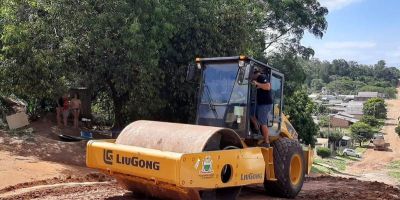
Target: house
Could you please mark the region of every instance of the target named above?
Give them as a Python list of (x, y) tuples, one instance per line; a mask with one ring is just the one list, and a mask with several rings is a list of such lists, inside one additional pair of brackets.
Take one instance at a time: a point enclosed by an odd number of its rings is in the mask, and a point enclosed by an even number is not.
[(328, 138), (317, 138), (317, 142), (315, 144), (316, 147), (323, 147), (328, 148)]
[(359, 92), (357, 96), (355, 96), (354, 100), (357, 101), (366, 101), (371, 98), (377, 98), (375, 97), (384, 98), (384, 95), (377, 92)]
[(359, 101), (351, 101), (346, 104), (345, 111), (346, 113), (352, 115), (357, 119), (361, 119), (363, 115), (363, 102)]
[(339, 143), (339, 147), (350, 148), (352, 145), (352, 141), (351, 137), (344, 135), (346, 136), (343, 136)]
[(329, 102), (327, 101), (332, 100), (336, 99), (336, 96), (332, 95), (321, 95), (320, 97), (323, 102)]
[(338, 105), (342, 105), (343, 101), (339, 99), (333, 99), (329, 100), (329, 103), (327, 104), (331, 105), (335, 105), (333, 106)]
[(353, 124), (359, 121), (358, 119), (357, 119), (352, 115), (342, 112), (341, 113), (330, 115), (330, 121), (331, 127), (343, 128), (347, 128)]
[(339, 98), (346, 102), (348, 102), (354, 100), (355, 96), (356, 95), (338, 95)]
[(331, 113), (335, 113), (334, 114), (341, 112), (345, 112), (346, 110), (346, 108), (342, 106), (329, 106), (328, 108), (330, 109)]

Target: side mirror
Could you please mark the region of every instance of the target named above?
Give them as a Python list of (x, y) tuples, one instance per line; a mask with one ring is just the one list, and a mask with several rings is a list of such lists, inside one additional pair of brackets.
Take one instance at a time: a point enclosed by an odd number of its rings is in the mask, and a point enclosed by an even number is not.
[(186, 81), (191, 81), (195, 78), (196, 72), (195, 74), (196, 70), (196, 66), (193, 64), (189, 64), (187, 67)]

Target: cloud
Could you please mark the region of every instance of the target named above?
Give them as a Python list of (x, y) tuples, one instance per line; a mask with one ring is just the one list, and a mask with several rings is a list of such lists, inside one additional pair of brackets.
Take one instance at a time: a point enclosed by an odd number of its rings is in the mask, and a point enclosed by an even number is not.
[(325, 47), (323, 48), (332, 49), (368, 49), (376, 47), (376, 43), (375, 42), (367, 41), (343, 41), (341, 42), (328, 42), (323, 45)]
[(330, 11), (335, 10), (339, 10), (351, 4), (356, 3), (363, 1), (364, 0), (320, 0), (321, 5), (322, 5), (328, 8)]

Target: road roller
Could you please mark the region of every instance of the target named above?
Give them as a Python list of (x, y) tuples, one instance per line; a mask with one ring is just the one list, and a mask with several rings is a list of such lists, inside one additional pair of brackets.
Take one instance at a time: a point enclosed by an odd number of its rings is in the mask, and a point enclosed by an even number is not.
[[(195, 63), (188, 66), (186, 79), (192, 83), (198, 85), (197, 106), (195, 124), (185, 124), (142, 120), (134, 122), (125, 127), (116, 139), (102, 140), (92, 140), (87, 143), (86, 161), (87, 167), (98, 169), (116, 178), (118, 182), (137, 195), (148, 198), (171, 199), (236, 199), (244, 186), (264, 184), (266, 194), (286, 198), (294, 198), (301, 190), (305, 177), (310, 171), (313, 160), (313, 151), (310, 146), (302, 145), (298, 139), (298, 134), (282, 111), (284, 75), (274, 68), (264, 63), (247, 56), (234, 56), (232, 57), (196, 58)], [(273, 104), (268, 123), (270, 147), (262, 147), (264, 139), (258, 128), (250, 122), (252, 110), (257, 108), (257, 90), (251, 82), (254, 70), (260, 71), (267, 76), (271, 85), (271, 93), (273, 100)]]

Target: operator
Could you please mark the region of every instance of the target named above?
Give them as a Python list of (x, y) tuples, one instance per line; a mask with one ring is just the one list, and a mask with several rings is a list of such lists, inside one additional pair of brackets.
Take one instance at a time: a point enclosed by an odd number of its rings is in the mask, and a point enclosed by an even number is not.
[[(268, 117), (269, 117), (272, 110), (273, 102), (271, 94), (271, 85), (269, 81), (267, 76), (261, 73), (262, 72), (256, 69), (252, 78), (252, 84), (256, 86), (257, 90), (257, 95), (256, 116), (252, 115), (251, 117), (251, 121), (255, 124), (260, 124), (261, 126), (261, 131), (263, 135), (265, 143), (264, 143), (260, 146), (269, 147), (270, 145), (269, 138)], [(255, 125), (255, 127), (260, 127), (257, 125)]]

